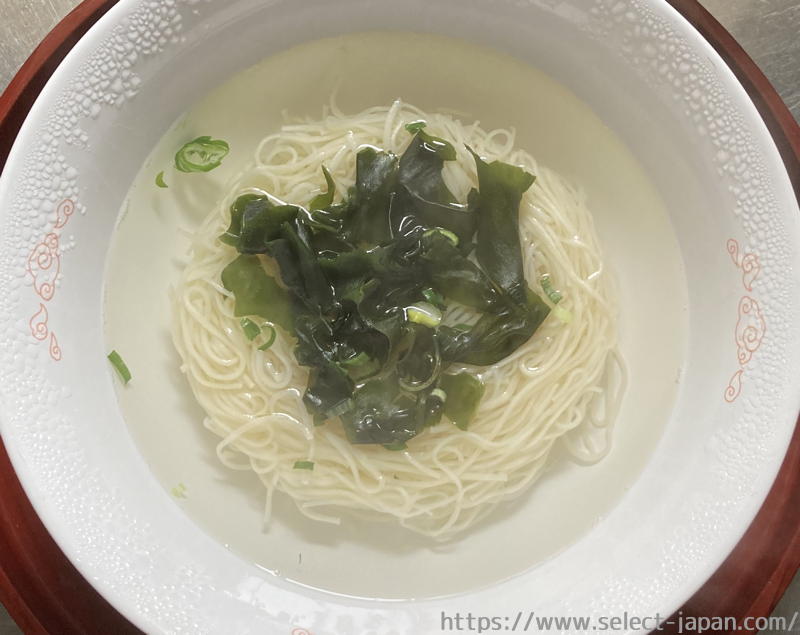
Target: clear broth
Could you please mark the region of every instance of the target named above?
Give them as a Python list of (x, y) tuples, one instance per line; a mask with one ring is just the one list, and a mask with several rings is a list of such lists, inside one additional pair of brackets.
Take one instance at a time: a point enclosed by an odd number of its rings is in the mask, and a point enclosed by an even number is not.
[[(108, 346), (121, 352), (136, 378), (118, 393), (120, 407), (139, 449), (168, 495), (181, 483), (186, 495), (174, 500), (202, 529), (243, 558), (289, 580), (338, 593), (373, 598), (421, 598), (447, 595), (486, 586), (524, 571), (570, 547), (610, 513), (641, 472), (670, 418), (687, 346), (688, 321), (686, 281), (678, 245), (666, 211), (643, 170), (620, 140), (573, 94), (541, 72), (510, 57), (454, 39), (410, 33), (385, 32), (355, 34), (307, 43), (273, 56), (240, 73), (202, 99), (165, 134), (136, 177), (124, 205), (107, 266), (104, 313)], [(225, 191), (225, 183), (250, 160), (260, 139), (280, 127), (284, 110), (296, 116), (318, 117), (335, 89), (339, 106), (348, 113), (401, 98), (424, 109), (458, 111), (464, 121), (479, 120), (484, 128), (513, 127), (517, 132), (517, 144), (585, 190), (610, 267), (616, 275), (621, 293), (620, 344), (630, 371), (630, 382), (615, 430), (611, 454), (594, 466), (580, 466), (555, 456), (546, 475), (527, 494), (505, 504), (456, 541), (441, 545), (392, 524), (345, 519), (340, 527), (314, 522), (301, 515), (287, 497), (278, 495), (272, 525), (263, 529), (264, 490), (255, 474), (232, 472), (221, 465), (214, 452), (217, 439), (202, 426), (204, 414), (193, 399), (171, 340), (169, 292), (187, 255), (188, 240), (180, 230), (193, 230)], [(172, 168), (174, 153), (185, 141), (206, 134), (229, 141), (232, 151), (219, 169), (207, 174), (179, 174)], [(164, 169), (169, 189), (155, 187), (155, 175)]]

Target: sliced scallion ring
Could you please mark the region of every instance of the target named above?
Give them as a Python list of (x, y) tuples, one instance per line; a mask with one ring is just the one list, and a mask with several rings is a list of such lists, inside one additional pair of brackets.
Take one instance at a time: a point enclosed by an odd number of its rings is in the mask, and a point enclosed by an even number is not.
[(119, 375), (123, 383), (126, 384), (131, 380), (132, 376), (129, 369), (119, 354), (116, 350), (112, 350), (107, 357)]
[(175, 155), (175, 167), (180, 171), (189, 173), (194, 172), (208, 172), (219, 166), (230, 149), (228, 143), (223, 140), (216, 140), (208, 136), (201, 136), (185, 144)]
[(437, 327), (441, 322), (442, 318), (442, 314), (440, 310), (432, 304), (425, 302), (419, 302), (408, 306), (405, 310), (406, 316), (409, 321), (433, 328)]
[(439, 234), (445, 237), (452, 242), (455, 247), (459, 244), (459, 239), (457, 235), (453, 232), (449, 230), (439, 227), (435, 227), (435, 228), (428, 230), (423, 233), (423, 236), (427, 236), (435, 234)]
[(244, 333), (248, 340), (253, 341), (261, 332), (261, 328), (254, 322), (248, 318), (241, 318), (240, 324)]
[(269, 334), (266, 342), (258, 347), (258, 350), (263, 351), (267, 350), (272, 346), (276, 339), (277, 333), (275, 327), (269, 324), (264, 324), (262, 328), (262, 332), (267, 329), (269, 329)]

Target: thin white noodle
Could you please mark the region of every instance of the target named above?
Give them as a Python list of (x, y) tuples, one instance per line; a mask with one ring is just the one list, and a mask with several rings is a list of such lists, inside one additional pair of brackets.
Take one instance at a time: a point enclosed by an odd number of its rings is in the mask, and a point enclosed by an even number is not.
[[(414, 531), (442, 539), (452, 537), (480, 519), (498, 502), (513, 497), (537, 480), (558, 440), (582, 463), (602, 459), (609, 449), (611, 431), (625, 387), (625, 368), (617, 350), (616, 298), (583, 196), (557, 174), (541, 166), (527, 153), (514, 148), (514, 130), (483, 131), (477, 122), (466, 125), (444, 113), (427, 113), (397, 100), (390, 108), (375, 107), (353, 116), (345, 115), (332, 102), (321, 121), (292, 122), (260, 142), (252, 165), (233, 180), (227, 193), (193, 237), (190, 259), (174, 292), (173, 337), (194, 394), (207, 415), (206, 428), (223, 438), (217, 449), (220, 460), (231, 468), (255, 470), (267, 488), (265, 522), (269, 521), (274, 491), (286, 492), (310, 519), (338, 523), (342, 511), (379, 518), (393, 517)], [(461, 431), (445, 421), (413, 438), (405, 451), (393, 452), (378, 446), (350, 445), (337, 421), (315, 429), (301, 399), (307, 380), (307, 370), (295, 363), (290, 339), (279, 330), (273, 347), (263, 352), (246, 339), (233, 312), (234, 300), (218, 283), (221, 271), (236, 255), (234, 250), (216, 240), (229, 223), (229, 206), (242, 191), (261, 189), (290, 203), (303, 204), (325, 187), (320, 168), (324, 161), (342, 193), (355, 181), (355, 149), (368, 144), (401, 154), (410, 137), (403, 124), (425, 119), (428, 132), (453, 142), (459, 161), (447, 162), (443, 177), (461, 200), (478, 181), (466, 144), (485, 157), (522, 165), (538, 178), (523, 198), (519, 216), (526, 278), (535, 290), (545, 272), (564, 297), (559, 306), (573, 314), (573, 320), (563, 325), (552, 313), (532, 338), (495, 367), (475, 369), (486, 383), (486, 392), (470, 430)], [(293, 468), (297, 460), (314, 461), (314, 471)], [(469, 319), (469, 311), (456, 308), (448, 319)]]

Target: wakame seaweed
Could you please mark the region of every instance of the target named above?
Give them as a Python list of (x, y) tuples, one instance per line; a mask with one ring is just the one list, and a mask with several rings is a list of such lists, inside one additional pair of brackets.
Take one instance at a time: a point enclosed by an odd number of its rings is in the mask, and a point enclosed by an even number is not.
[[(232, 205), (230, 226), (220, 239), (241, 254), (222, 271), (222, 284), (234, 294), (236, 316), (258, 316), (276, 324), (295, 338), (295, 359), (310, 370), (304, 401), (318, 425), (338, 416), (351, 443), (382, 444), (390, 450), (404, 449), (407, 441), (444, 417), (466, 430), (482, 397), (484, 386), (473, 373), (449, 371), (452, 364), (490, 365), (502, 360), (530, 338), (548, 314), (549, 307), (530, 289), (524, 276), (519, 233), (519, 207), (522, 195), (534, 183), (534, 177), (519, 167), (496, 161), (487, 163), (471, 150), (477, 168), (478, 188), (471, 191), (465, 204), (457, 201), (441, 174), (446, 161), (457, 160), (453, 145), (426, 132), (424, 121), (406, 126), (413, 138), (402, 156), (367, 146), (356, 155), (356, 179), (343, 201), (335, 202), (336, 184), (323, 166), (326, 189), (305, 207), (285, 204), (265, 193), (244, 193)], [(445, 325), (442, 318), (454, 303), (471, 309), (475, 318), (471, 324)], [(268, 274), (259, 255), (271, 257), (280, 280)]]

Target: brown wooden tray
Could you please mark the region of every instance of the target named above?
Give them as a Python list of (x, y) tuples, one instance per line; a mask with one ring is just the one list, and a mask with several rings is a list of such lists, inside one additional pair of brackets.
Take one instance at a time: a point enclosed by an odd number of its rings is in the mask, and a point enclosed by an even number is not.
[[(1, 441), (0, 446), (0, 599), (26, 634), (138, 633), (136, 629), (95, 591), (61, 552), (33, 510), (20, 485)], [(800, 428), (798, 424), (778, 477), (751, 527), (724, 563), (681, 609), (683, 616), (703, 616), (764, 617), (771, 613), (800, 565)], [(780, 151), (796, 193), (800, 201), (800, 128), (769, 82), (728, 32), (695, 0), (668, 0), (714, 47), (732, 69), (756, 105)], [(0, 170), (3, 166), (19, 129), (46, 81), (76, 42), (118, 0), (86, 0), (56, 26), (29, 58), (0, 98)], [(677, 633), (677, 627), (663, 628), (664, 633)]]

